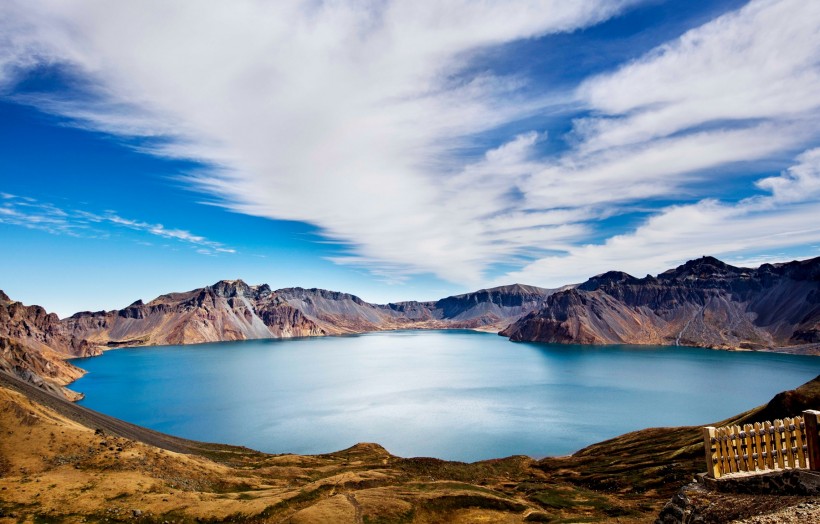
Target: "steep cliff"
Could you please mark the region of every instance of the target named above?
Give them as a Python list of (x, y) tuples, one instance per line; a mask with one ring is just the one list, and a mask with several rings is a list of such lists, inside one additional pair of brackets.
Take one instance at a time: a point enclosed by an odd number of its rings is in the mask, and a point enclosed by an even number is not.
[(63, 324), (67, 332), (75, 339), (100, 347), (202, 343), (207, 342), (283, 337), (325, 335), (324, 331), (298, 311), (273, 293), (267, 285), (250, 286), (240, 280), (218, 282), (211, 286), (187, 292), (166, 294), (146, 303), (138, 301), (123, 309), (105, 312), (80, 312), (64, 320)]
[[(711, 257), (703, 257), (657, 275), (639, 279), (622, 272), (609, 272), (592, 278), (575, 288), (556, 293), (548, 298), (543, 307), (524, 316), (500, 333), (512, 340), (592, 344), (657, 344), (688, 345), (732, 349), (759, 349), (820, 343), (820, 258), (774, 265), (766, 264), (756, 269), (734, 267)], [(808, 351), (818, 351), (814, 345)]]
[(63, 387), (81, 376), (85, 372), (65, 361), (67, 357), (95, 355), (99, 352), (85, 342), (75, 339), (66, 333), (57, 315), (48, 313), (40, 306), (27, 306), (13, 301), (0, 290), (0, 369), (36, 386), (58, 394), (75, 401), (80, 395)]

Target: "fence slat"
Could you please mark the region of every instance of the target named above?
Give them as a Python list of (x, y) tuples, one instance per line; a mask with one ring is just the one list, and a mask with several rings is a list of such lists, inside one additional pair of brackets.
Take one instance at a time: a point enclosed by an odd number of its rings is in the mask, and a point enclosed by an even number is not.
[(744, 427), (739, 425), (735, 427), (737, 438), (738, 453), (739, 469), (741, 471), (748, 471), (747, 458), (747, 450)]
[(780, 470), (784, 468), (783, 439), (781, 428), (783, 427), (783, 421), (780, 419), (776, 419), (773, 425), (775, 432), (774, 436), (775, 448), (777, 451), (777, 466)]
[(762, 470), (766, 469), (764, 454), (765, 450), (765, 440), (762, 440), (761, 435), (762, 427), (760, 422), (755, 422), (753, 426), (755, 434), (754, 439), (755, 447), (755, 451), (757, 455), (756, 462), (756, 469)]
[(767, 469), (775, 469), (775, 461), (773, 451), (774, 448), (773, 431), (771, 422), (765, 420), (763, 431), (764, 431), (766, 455), (766, 461)]
[(795, 444), (797, 451), (798, 467), (803, 468), (808, 468), (807, 454), (803, 447), (805, 444), (805, 422), (804, 417), (795, 417), (795, 425), (797, 429), (796, 433)]
[(749, 471), (755, 471), (755, 465), (753, 455), (753, 439), (751, 434), (753, 430), (753, 426), (750, 424), (745, 424), (742, 430), (744, 450), (745, 460), (745, 466), (744, 470)]
[(721, 473), (718, 461), (717, 443), (716, 438), (716, 432), (714, 427), (704, 427), (702, 430), (704, 441), (705, 459), (707, 467), (707, 474), (713, 478), (719, 478)]
[(805, 427), (804, 439), (807, 445), (808, 451), (808, 465), (812, 471), (820, 471), (820, 436), (818, 436), (818, 423), (820, 420), (820, 411), (811, 410), (803, 411)]
[(724, 430), (724, 439), (726, 454), (726, 458), (728, 469), (724, 472), (733, 473), (737, 471), (735, 462), (734, 458), (733, 445), (733, 441), (731, 438), (731, 427), (725, 427)]
[(729, 471), (728, 467), (728, 463), (726, 459), (727, 454), (724, 441), (725, 433), (725, 428), (718, 428), (716, 432), (716, 442), (718, 457), (718, 463), (720, 470), (721, 475), (725, 474)]
[(784, 421), (784, 429), (786, 456), (788, 459), (787, 467), (795, 468), (799, 467), (797, 459), (798, 458), (796, 446), (796, 434), (797, 428), (795, 424), (795, 419), (788, 417)]

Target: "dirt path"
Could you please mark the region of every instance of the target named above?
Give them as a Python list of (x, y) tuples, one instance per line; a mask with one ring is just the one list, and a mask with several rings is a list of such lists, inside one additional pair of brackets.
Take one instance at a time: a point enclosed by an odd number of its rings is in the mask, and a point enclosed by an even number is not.
[(362, 508), (360, 504), (356, 499), (354, 493), (348, 493), (345, 495), (350, 504), (355, 508), (355, 517), (357, 524), (363, 524), (363, 513)]

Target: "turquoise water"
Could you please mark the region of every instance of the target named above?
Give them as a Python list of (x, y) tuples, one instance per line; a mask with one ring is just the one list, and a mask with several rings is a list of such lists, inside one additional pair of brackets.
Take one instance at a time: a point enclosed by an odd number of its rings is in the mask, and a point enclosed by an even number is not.
[(568, 454), (588, 444), (644, 427), (711, 423), (766, 402), (779, 391), (794, 388), (820, 374), (820, 358), (760, 353), (714, 351), (696, 348), (640, 346), (569, 346), (511, 342), (497, 335), (467, 331), (402, 331), (340, 337), (236, 342), (115, 350), (98, 357), (73, 361), (90, 372), (70, 387), (88, 395), (80, 404), (128, 421), (182, 437), (241, 445), (272, 453), (323, 453), (342, 449), (359, 442), (378, 442), (398, 456), (424, 456), (469, 461), (519, 454), (540, 456)]

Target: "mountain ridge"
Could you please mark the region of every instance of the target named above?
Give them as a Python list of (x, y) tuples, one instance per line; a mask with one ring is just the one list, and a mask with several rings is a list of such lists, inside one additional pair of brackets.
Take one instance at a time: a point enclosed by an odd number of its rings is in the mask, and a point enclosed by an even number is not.
[(500, 332), (515, 341), (532, 341), (558, 343), (691, 345), (721, 349), (758, 350), (820, 343), (820, 258), (777, 264), (764, 264), (755, 269), (732, 266), (712, 257), (701, 257), (653, 276), (638, 278), (623, 272), (612, 271), (595, 276), (574, 288), (552, 294), (541, 308), (522, 317)]

